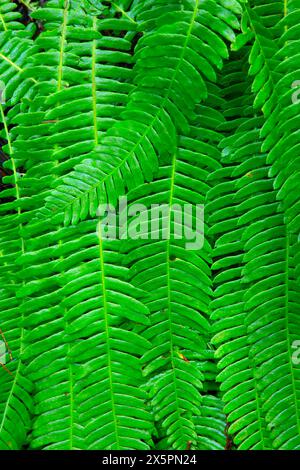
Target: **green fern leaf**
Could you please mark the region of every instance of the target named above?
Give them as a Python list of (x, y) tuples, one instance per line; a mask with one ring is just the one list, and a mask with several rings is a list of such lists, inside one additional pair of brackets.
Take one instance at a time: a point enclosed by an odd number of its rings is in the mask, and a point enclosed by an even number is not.
[[(206, 97), (205, 79), (214, 81), (216, 77), (214, 67), (221, 68), (223, 59), (228, 55), (225, 40), (234, 40), (233, 28), (238, 28), (238, 22), (233, 13), (223, 7), (212, 2), (196, 0), (195, 2), (185, 2), (183, 11), (179, 12), (177, 2), (169, 6), (167, 15), (162, 7), (166, 2), (142, 5), (138, 14), (138, 29), (146, 32), (136, 46), (134, 59), (136, 63), (134, 71), (136, 87), (122, 116), (123, 120), (110, 129), (90, 159), (84, 160), (70, 177), (64, 179), (65, 183), (59, 186), (47, 200), (44, 216), (50, 217), (64, 209), (66, 224), (83, 220), (89, 214), (95, 216), (97, 208), (97, 203), (114, 202), (116, 195), (122, 195), (126, 187), (130, 190), (142, 183), (153, 179), (153, 173), (158, 165), (157, 154), (175, 152), (177, 130), (188, 131), (187, 119), (191, 114), (197, 101)], [(179, 15), (183, 18), (180, 23), (173, 20)], [(161, 59), (167, 56), (168, 60), (164, 60), (165, 66), (161, 67)]]

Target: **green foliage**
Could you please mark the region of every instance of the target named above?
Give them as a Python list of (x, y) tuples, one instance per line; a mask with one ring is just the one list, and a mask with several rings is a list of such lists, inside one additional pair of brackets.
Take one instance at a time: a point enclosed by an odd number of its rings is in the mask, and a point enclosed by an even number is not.
[[(51, 0), (44, 2), (0, 1), (1, 142), (0, 269), (0, 340), (12, 350), (0, 370), (0, 449), (45, 449), (138, 450), (159, 449), (240, 450), (300, 449), (300, 367), (293, 357), (300, 330), (299, 184), (300, 174), (299, 140), (300, 100), (295, 98), (300, 83), (299, 56), (300, 1), (234, 0)], [(115, 205), (125, 194), (130, 207), (142, 203), (150, 214), (151, 204), (163, 204), (165, 208), (155, 239), (108, 239), (99, 219), (99, 204)], [(174, 234), (178, 222), (176, 206), (204, 204), (204, 241), (193, 251)], [(130, 221), (138, 228), (138, 214), (131, 214)], [(162, 227), (168, 228), (164, 239)]]

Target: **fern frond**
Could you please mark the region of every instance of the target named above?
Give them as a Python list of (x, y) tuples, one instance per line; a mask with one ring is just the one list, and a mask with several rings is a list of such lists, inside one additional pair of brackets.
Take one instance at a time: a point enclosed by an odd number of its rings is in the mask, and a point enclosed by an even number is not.
[[(6, 208), (1, 218), (0, 239), (1, 247), (0, 256), (1, 278), (2, 289), (0, 295), (1, 321), (1, 330), (8, 332), (6, 336), (13, 354), (14, 360), (9, 367), (10, 375), (2, 367), (0, 373), (1, 390), (0, 401), (0, 449), (5, 450), (9, 449), (18, 450), (25, 444), (31, 421), (32, 403), (31, 393), (33, 388), (32, 382), (26, 376), (23, 357), (24, 343), (24, 315), (23, 306), (17, 296), (18, 282), (16, 285), (14, 261), (17, 257), (24, 252), (24, 240), (20, 233), (22, 226), (20, 222), (21, 213), (19, 209), (14, 213), (8, 214), (7, 205), (3, 204)], [(10, 153), (13, 171), (12, 176), (14, 187), (1, 192), (2, 197), (15, 197), (17, 201), (20, 197), (18, 177), (10, 139), (8, 125), (2, 104), (0, 104), (1, 121), (4, 127), (4, 133)], [(14, 432), (17, 427), (18, 433)]]
[[(224, 450), (300, 450), (299, 283), (300, 279), (299, 118), (299, 0), (126, 0), (114, 1), (82, 0), (14, 1), (0, 0), (0, 161), (1, 165), (0, 222), (0, 450)], [(130, 205), (124, 208), (120, 196), (126, 195)]]
[[(67, 179), (52, 194), (47, 201), (44, 217), (50, 217), (63, 210), (65, 224), (77, 222), (86, 218), (89, 213), (92, 217), (96, 214), (97, 203), (114, 202), (117, 195), (122, 195), (126, 187), (130, 190), (145, 181), (151, 181), (158, 164), (157, 155), (164, 153), (169, 154), (175, 152), (177, 130), (187, 132), (188, 128), (187, 120), (193, 111), (196, 102), (207, 95), (205, 80), (215, 81), (216, 76), (214, 68), (221, 68), (223, 59), (228, 56), (225, 40), (233, 41), (234, 37), (233, 29), (239, 26), (234, 14), (219, 4), (199, 0), (184, 3), (184, 10), (179, 11), (177, 2), (173, 2), (165, 13), (165, 0), (158, 3), (142, 3), (137, 16), (140, 31), (146, 32), (139, 42), (135, 50), (136, 65), (134, 71), (136, 87), (122, 116), (123, 120), (110, 129), (96, 150), (92, 158), (83, 161)], [(179, 22), (175, 22), (178, 15), (183, 19)]]
[[(22, 228), (26, 250), (18, 260), (23, 287), (19, 291), (26, 319), (25, 349), (23, 355), (28, 376), (35, 383), (34, 404), (34, 419), (30, 440), (32, 449), (107, 449), (149, 448), (152, 424), (144, 402), (144, 394), (139, 389), (142, 379), (138, 356), (145, 352), (147, 342), (141, 342), (136, 334), (123, 331), (120, 321), (115, 321), (120, 309), (120, 319), (128, 318), (133, 322), (146, 322), (146, 309), (134, 295), (141, 296), (140, 292), (126, 283), (126, 270), (120, 267), (121, 261), (115, 252), (108, 250), (109, 261), (105, 269), (109, 274), (105, 280), (102, 242), (96, 237), (96, 221), (65, 231), (60, 227), (42, 223)], [(131, 40), (112, 36), (101, 38), (100, 29), (119, 25), (111, 20), (90, 19), (91, 30), (80, 28), (85, 20), (85, 13), (78, 9), (73, 10), (67, 1), (61, 9), (61, 2), (48, 2), (52, 10), (35, 11), (35, 16), (46, 21), (46, 30), (36, 41), (38, 48), (26, 73), (38, 77), (41, 64), (47, 59), (49, 66), (40, 77), (37, 98), (32, 101), (29, 112), (19, 114), (15, 121), (17, 138), (12, 145), (19, 157), (18, 166), (26, 161), (27, 171), (21, 182), (22, 199), (13, 203), (13, 207), (22, 207), (25, 212), (19, 215), (28, 222), (59, 172), (67, 172), (67, 165), (73, 165), (67, 159), (75, 145), (82, 149), (75, 148), (74, 154), (78, 159), (83, 147), (78, 127), (84, 125), (92, 147), (96, 144), (102, 126), (109, 127), (111, 123), (111, 107), (107, 104), (110, 100), (118, 103), (126, 99), (131, 84), (126, 82), (131, 72), (116, 65), (121, 60), (130, 62)], [(79, 118), (75, 123), (77, 130), (72, 134), (74, 122), (70, 119), (65, 119), (62, 139), (54, 138), (61, 129), (55, 129), (56, 134), (52, 135), (53, 116), (46, 113), (57, 111), (60, 119), (69, 107), (70, 89), (82, 99), (78, 113), (87, 107), (90, 120), (89, 128)], [(82, 84), (81, 73), (77, 73), (75, 55), (81, 63), (81, 71), (92, 80), (89, 86)], [(79, 349), (90, 343), (92, 356), (79, 358)], [(88, 246), (83, 257), (77, 255), (78, 237), (83, 245), (86, 241)], [(93, 291), (99, 295), (85, 303), (85, 297)], [(79, 29), (68, 27), (70, 18), (73, 25), (76, 17)], [(65, 79), (72, 75), (73, 81), (67, 90)], [(108, 86), (107, 94), (96, 90), (101, 86)], [(50, 74), (58, 77), (48, 86)], [(41, 141), (49, 140), (41, 151)], [(119, 83), (113, 79), (119, 71)], [(52, 373), (51, 382), (47, 379), (50, 369)], [(82, 324), (78, 330), (77, 324), (81, 317)], [(87, 336), (81, 334), (83, 324)], [(103, 416), (107, 419), (102, 430)], [(131, 403), (129, 410), (123, 405)], [(115, 259), (116, 267), (110, 267)], [(107, 46), (107, 51), (98, 48)], [(93, 403), (92, 409), (87, 394)], [(35, 193), (34, 199), (27, 197)], [(108, 51), (111, 46), (117, 50)], [(98, 315), (104, 316), (98, 322)], [(119, 116), (116, 108), (115, 119)], [(99, 347), (91, 347), (99, 342)], [(66, 63), (75, 68), (66, 67)], [(80, 272), (82, 279), (78, 282)]]
[[(96, 231), (96, 221), (90, 221), (73, 228), (56, 230), (33, 239), (28, 247), (28, 252), (18, 261), (24, 266), (23, 275), (27, 281), (20, 294), (26, 300), (23, 307), (27, 314), (26, 327), (28, 331), (24, 356), (28, 364), (27, 372), (36, 385), (35, 402), (35, 412), (38, 416), (34, 421), (31, 439), (31, 448), (56, 449), (145, 449), (149, 448), (151, 419), (144, 403), (146, 397), (139, 386), (143, 383), (139, 358), (148, 347), (147, 341), (139, 339), (136, 333), (122, 329), (122, 321), (127, 320), (133, 324), (148, 324), (147, 309), (139, 300), (143, 294), (127, 282), (127, 269), (122, 267), (117, 241), (105, 242)], [(30, 271), (35, 272), (42, 267), (48, 270), (48, 277), (32, 280)], [(49, 247), (41, 249), (42, 240), (47, 237)], [(75, 249), (80, 245), (84, 249), (79, 252)], [(51, 381), (47, 380), (51, 369)], [(56, 261), (51, 261), (55, 252)]]
[(278, 192), (277, 196), (278, 200), (282, 201), (281, 207), (285, 215), (285, 221), (289, 231), (295, 234), (299, 234), (300, 226), (299, 210), (300, 202), (297, 192), (297, 181), (299, 181), (300, 169), (300, 160), (298, 156), (299, 138), (299, 101), (297, 98), (297, 88), (299, 73), (298, 55), (295, 51), (299, 43), (298, 34), (298, 12), (297, 5), (289, 2), (285, 18), (280, 22), (285, 31), (279, 40), (280, 49), (276, 56), (280, 62), (277, 68), (281, 76), (277, 86), (279, 95), (280, 113), (278, 117), (278, 139), (271, 149), (268, 158), (268, 163), (271, 164), (270, 176), (275, 177), (274, 186)]
[(16, 31), (24, 29), (24, 25), (20, 20), (22, 16), (20, 12), (16, 11), (17, 7), (16, 3), (6, 0), (0, 0), (0, 31), (5, 31), (12, 30)]
[[(224, 81), (224, 93), (227, 99), (224, 111), (229, 117), (230, 134), (222, 141), (224, 168), (211, 175), (210, 179), (218, 179), (219, 181), (208, 194), (209, 203), (206, 208), (211, 214), (209, 222), (212, 227), (209, 232), (212, 237), (217, 237), (214, 251), (215, 261), (211, 268), (217, 273), (214, 279), (215, 297), (211, 305), (214, 330), (213, 344), (217, 347), (216, 355), (220, 372), (217, 378), (221, 383), (222, 398), (225, 403), (224, 409), (230, 426), (228, 430), (239, 449), (259, 449), (270, 448), (270, 442), (258, 390), (256, 372), (251, 362), (250, 349), (248, 343), (244, 297), (247, 284), (242, 283), (243, 255), (243, 246), (242, 239), (245, 228), (239, 222), (239, 212), (245, 209), (239, 205), (236, 196), (239, 171), (251, 181), (251, 165), (256, 165), (256, 158), (248, 157), (260, 152), (259, 125), (261, 119), (251, 117), (251, 109), (248, 105), (249, 97), (248, 84), (244, 80), (245, 74), (239, 74), (235, 71), (242, 69), (243, 60), (229, 65), (227, 74)], [(244, 103), (237, 96), (243, 89)], [(229, 126), (225, 124), (220, 129), (226, 130)], [(257, 157), (260, 163), (262, 158)]]

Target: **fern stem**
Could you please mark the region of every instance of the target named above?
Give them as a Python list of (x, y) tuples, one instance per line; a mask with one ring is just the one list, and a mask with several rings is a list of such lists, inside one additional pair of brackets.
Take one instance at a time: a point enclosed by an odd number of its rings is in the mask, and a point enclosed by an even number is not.
[(58, 69), (58, 91), (60, 91), (61, 90), (62, 82), (63, 69), (64, 51), (66, 37), (67, 27), (68, 10), (69, 6), (69, 0), (65, 0), (63, 18), (62, 32), (60, 44), (59, 66)]
[(16, 64), (8, 58), (1, 53), (0, 52), (0, 57), (4, 60), (6, 61), (12, 66), (18, 70), (18, 71), (23, 72), (23, 69)]

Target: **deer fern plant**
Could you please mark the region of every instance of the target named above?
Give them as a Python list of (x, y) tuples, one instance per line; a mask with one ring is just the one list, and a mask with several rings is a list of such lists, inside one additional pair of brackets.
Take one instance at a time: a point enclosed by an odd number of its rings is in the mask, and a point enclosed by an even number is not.
[[(0, 449), (96, 450), (196, 450), (300, 450), (300, 197), (299, 0), (118, 0), (114, 1), (80, 0), (14, 1), (0, 0), (1, 183), (0, 202)], [(200, 243), (192, 247), (187, 237), (178, 237), (180, 207), (203, 207)], [(104, 222), (113, 211), (115, 225), (121, 225), (121, 201), (127, 203), (131, 233), (107, 236), (113, 226)], [(147, 238), (136, 206), (146, 208), (143, 214), (156, 222), (156, 231)], [(152, 206), (163, 206), (162, 216), (153, 216)], [(197, 217), (192, 213), (186, 228), (191, 228)], [(98, 210), (105, 206), (104, 220)]]

